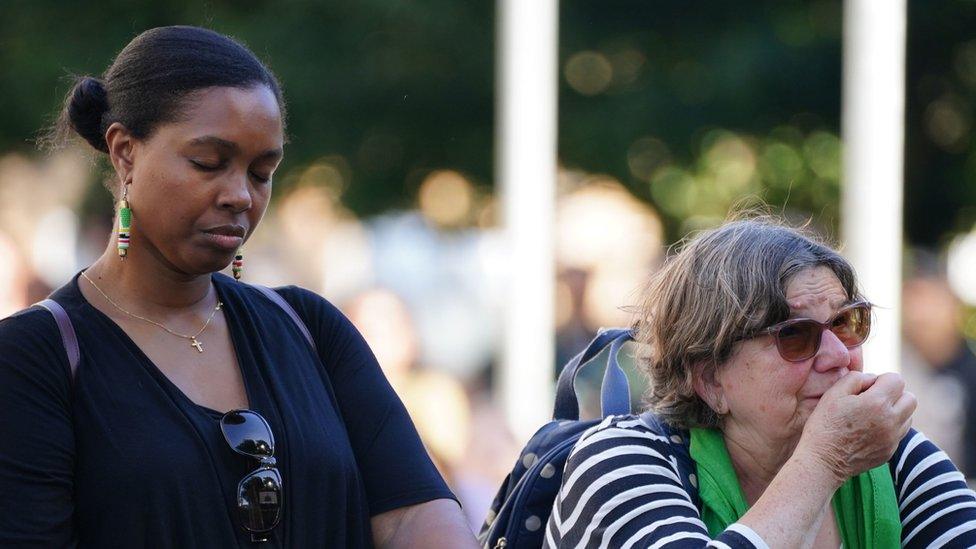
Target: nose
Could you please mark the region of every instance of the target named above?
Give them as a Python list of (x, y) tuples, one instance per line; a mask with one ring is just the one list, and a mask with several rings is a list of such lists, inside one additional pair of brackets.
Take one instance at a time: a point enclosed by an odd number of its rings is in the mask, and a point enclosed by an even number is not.
[(820, 347), (814, 358), (813, 368), (819, 372), (827, 372), (831, 370), (840, 368), (849, 369), (852, 361), (851, 352), (835, 334), (829, 330), (822, 330)]
[(220, 193), (218, 197), (218, 206), (220, 209), (229, 210), (236, 214), (245, 212), (251, 209), (253, 202), (251, 194), (251, 187), (248, 180), (246, 170), (243, 175), (233, 174), (227, 177), (220, 189)]

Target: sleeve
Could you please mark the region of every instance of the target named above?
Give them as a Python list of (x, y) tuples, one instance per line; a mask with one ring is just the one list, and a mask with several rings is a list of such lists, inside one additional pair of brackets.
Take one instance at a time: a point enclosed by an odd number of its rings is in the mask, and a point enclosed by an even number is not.
[(965, 479), (945, 454), (923, 435), (911, 429), (901, 442), (889, 464), (899, 505), (902, 524), (902, 546), (907, 548), (922, 547), (976, 547), (976, 494), (968, 487)]
[(365, 486), (371, 516), (398, 508), (444, 498), (457, 500), (430, 459), (404, 406), (385, 377), (374, 355), (356, 328), (335, 306), (312, 292), (294, 287), (279, 290), (306, 321), (318, 348), (319, 356), (328, 372)]
[(0, 547), (57, 547), (74, 546), (73, 510), (74, 430), (71, 416), (69, 369), (65, 352), (56, 342), (60, 341), (55, 323), (48, 313), (34, 310), (0, 322), (0, 495)]
[(731, 525), (712, 541), (691, 496), (682, 484), (676, 458), (670, 449), (670, 442), (665, 436), (644, 430), (621, 428), (619, 424), (589, 434), (579, 440), (567, 460), (561, 486), (547, 525), (545, 546), (550, 549), (568, 547), (641, 547), (696, 548), (711, 547), (741, 549), (766, 548), (766, 544), (752, 529), (737, 523)]

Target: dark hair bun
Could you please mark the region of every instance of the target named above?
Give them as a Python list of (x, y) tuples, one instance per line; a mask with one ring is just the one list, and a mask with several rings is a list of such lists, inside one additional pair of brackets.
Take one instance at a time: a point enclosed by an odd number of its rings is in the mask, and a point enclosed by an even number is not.
[(147, 139), (160, 123), (177, 121), (187, 109), (186, 96), (197, 90), (220, 86), (247, 89), (255, 85), (265, 85), (275, 94), (284, 121), (284, 105), (279, 84), (268, 68), (244, 46), (228, 37), (207, 29), (184, 26), (151, 28), (137, 36), (120, 52), (101, 78), (82, 76), (76, 78), (73, 87), (67, 94), (55, 126), (48, 132), (47, 143), (55, 148), (65, 145), (72, 134), (78, 134), (97, 150), (108, 154), (105, 133), (112, 124), (119, 123), (133, 138)]
[(70, 125), (75, 131), (97, 150), (108, 153), (108, 148), (104, 136), (102, 125), (104, 115), (109, 109), (107, 92), (102, 82), (96, 78), (88, 77), (81, 77), (77, 82), (72, 92), (67, 108)]

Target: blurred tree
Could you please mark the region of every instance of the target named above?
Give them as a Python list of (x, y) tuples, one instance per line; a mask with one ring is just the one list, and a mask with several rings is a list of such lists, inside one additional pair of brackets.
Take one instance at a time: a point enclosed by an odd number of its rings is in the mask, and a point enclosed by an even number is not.
[(671, 240), (698, 226), (719, 222), (737, 198), (749, 193), (777, 205), (815, 215), (829, 230), (835, 225), (839, 195), (839, 151), (841, 3), (833, 0), (732, 3), (716, 1), (656, 3), (612, 0), (598, 3), (566, 2), (562, 5), (561, 32), (562, 83), (560, 98), (560, 153), (564, 163), (611, 174), (627, 184), (638, 195), (655, 203), (663, 213)]
[[(495, 4), (491, 2), (372, 0), (321, 2), (302, 0), (75, 2), (48, 0), (0, 0), (0, 150), (30, 151), (35, 133), (50, 121), (67, 88), (66, 73), (100, 73), (124, 44), (145, 28), (170, 24), (205, 25), (243, 40), (279, 74), (288, 100), (290, 143), (277, 185), (285, 188), (299, 180), (306, 167), (323, 158), (340, 168), (343, 201), (360, 215), (413, 205), (422, 176), (434, 169), (455, 169), (487, 189), (492, 181)], [(784, 210), (810, 215), (828, 230), (836, 229), (841, 155), (839, 143), (842, 7), (841, 0), (766, 0), (748, 3), (609, 0), (560, 3), (560, 160), (565, 166), (612, 175), (662, 212), (670, 240), (695, 227), (715, 222), (739, 196), (755, 195)], [(976, 144), (972, 138), (976, 96), (976, 45), (971, 32), (976, 3), (961, 0), (909, 1), (905, 227), (910, 244), (935, 244), (947, 231), (968, 230), (976, 220)]]
[(234, 36), (252, 48), (280, 77), (288, 103), (290, 144), (277, 183), (288, 186), (288, 174), (326, 155), (347, 164), (344, 201), (361, 215), (411, 205), (423, 173), (446, 166), (469, 174), (485, 186), (491, 178), (494, 6), (489, 2), (427, 1), (421, 10), (416, 3), (399, 0), (367, 0), (327, 2), (304, 0), (268, 1), (264, 0), (187, 2), (177, 0), (82, 2), (47, 0), (1, 0), (0, 19), (0, 150), (32, 150), (32, 137), (53, 118), (68, 86), (65, 74), (100, 74), (129, 39), (149, 27), (177, 24), (201, 25)]
[(976, 19), (976, 3), (962, 0), (942, 0), (933, 2), (909, 1), (907, 62), (906, 109), (905, 226), (909, 242), (916, 245), (929, 246), (941, 245), (954, 233), (971, 231), (976, 223), (976, 143), (973, 117), (976, 112), (976, 35), (973, 30)]

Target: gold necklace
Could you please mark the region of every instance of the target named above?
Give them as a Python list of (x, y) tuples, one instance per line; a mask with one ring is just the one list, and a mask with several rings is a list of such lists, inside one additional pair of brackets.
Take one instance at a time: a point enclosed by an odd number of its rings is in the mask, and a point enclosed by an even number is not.
[(103, 291), (94, 282), (83, 270), (81, 274), (107, 301), (120, 311), (129, 316), (154, 325), (177, 337), (190, 340), (190, 345), (195, 348), (199, 353), (203, 353), (203, 347), (198, 338), (209, 325), (222, 306), (222, 302), (218, 300), (216, 305), (210, 316), (199, 331), (193, 335), (181, 334), (170, 329), (161, 323), (153, 320), (133, 313), (123, 308), (114, 301)]

